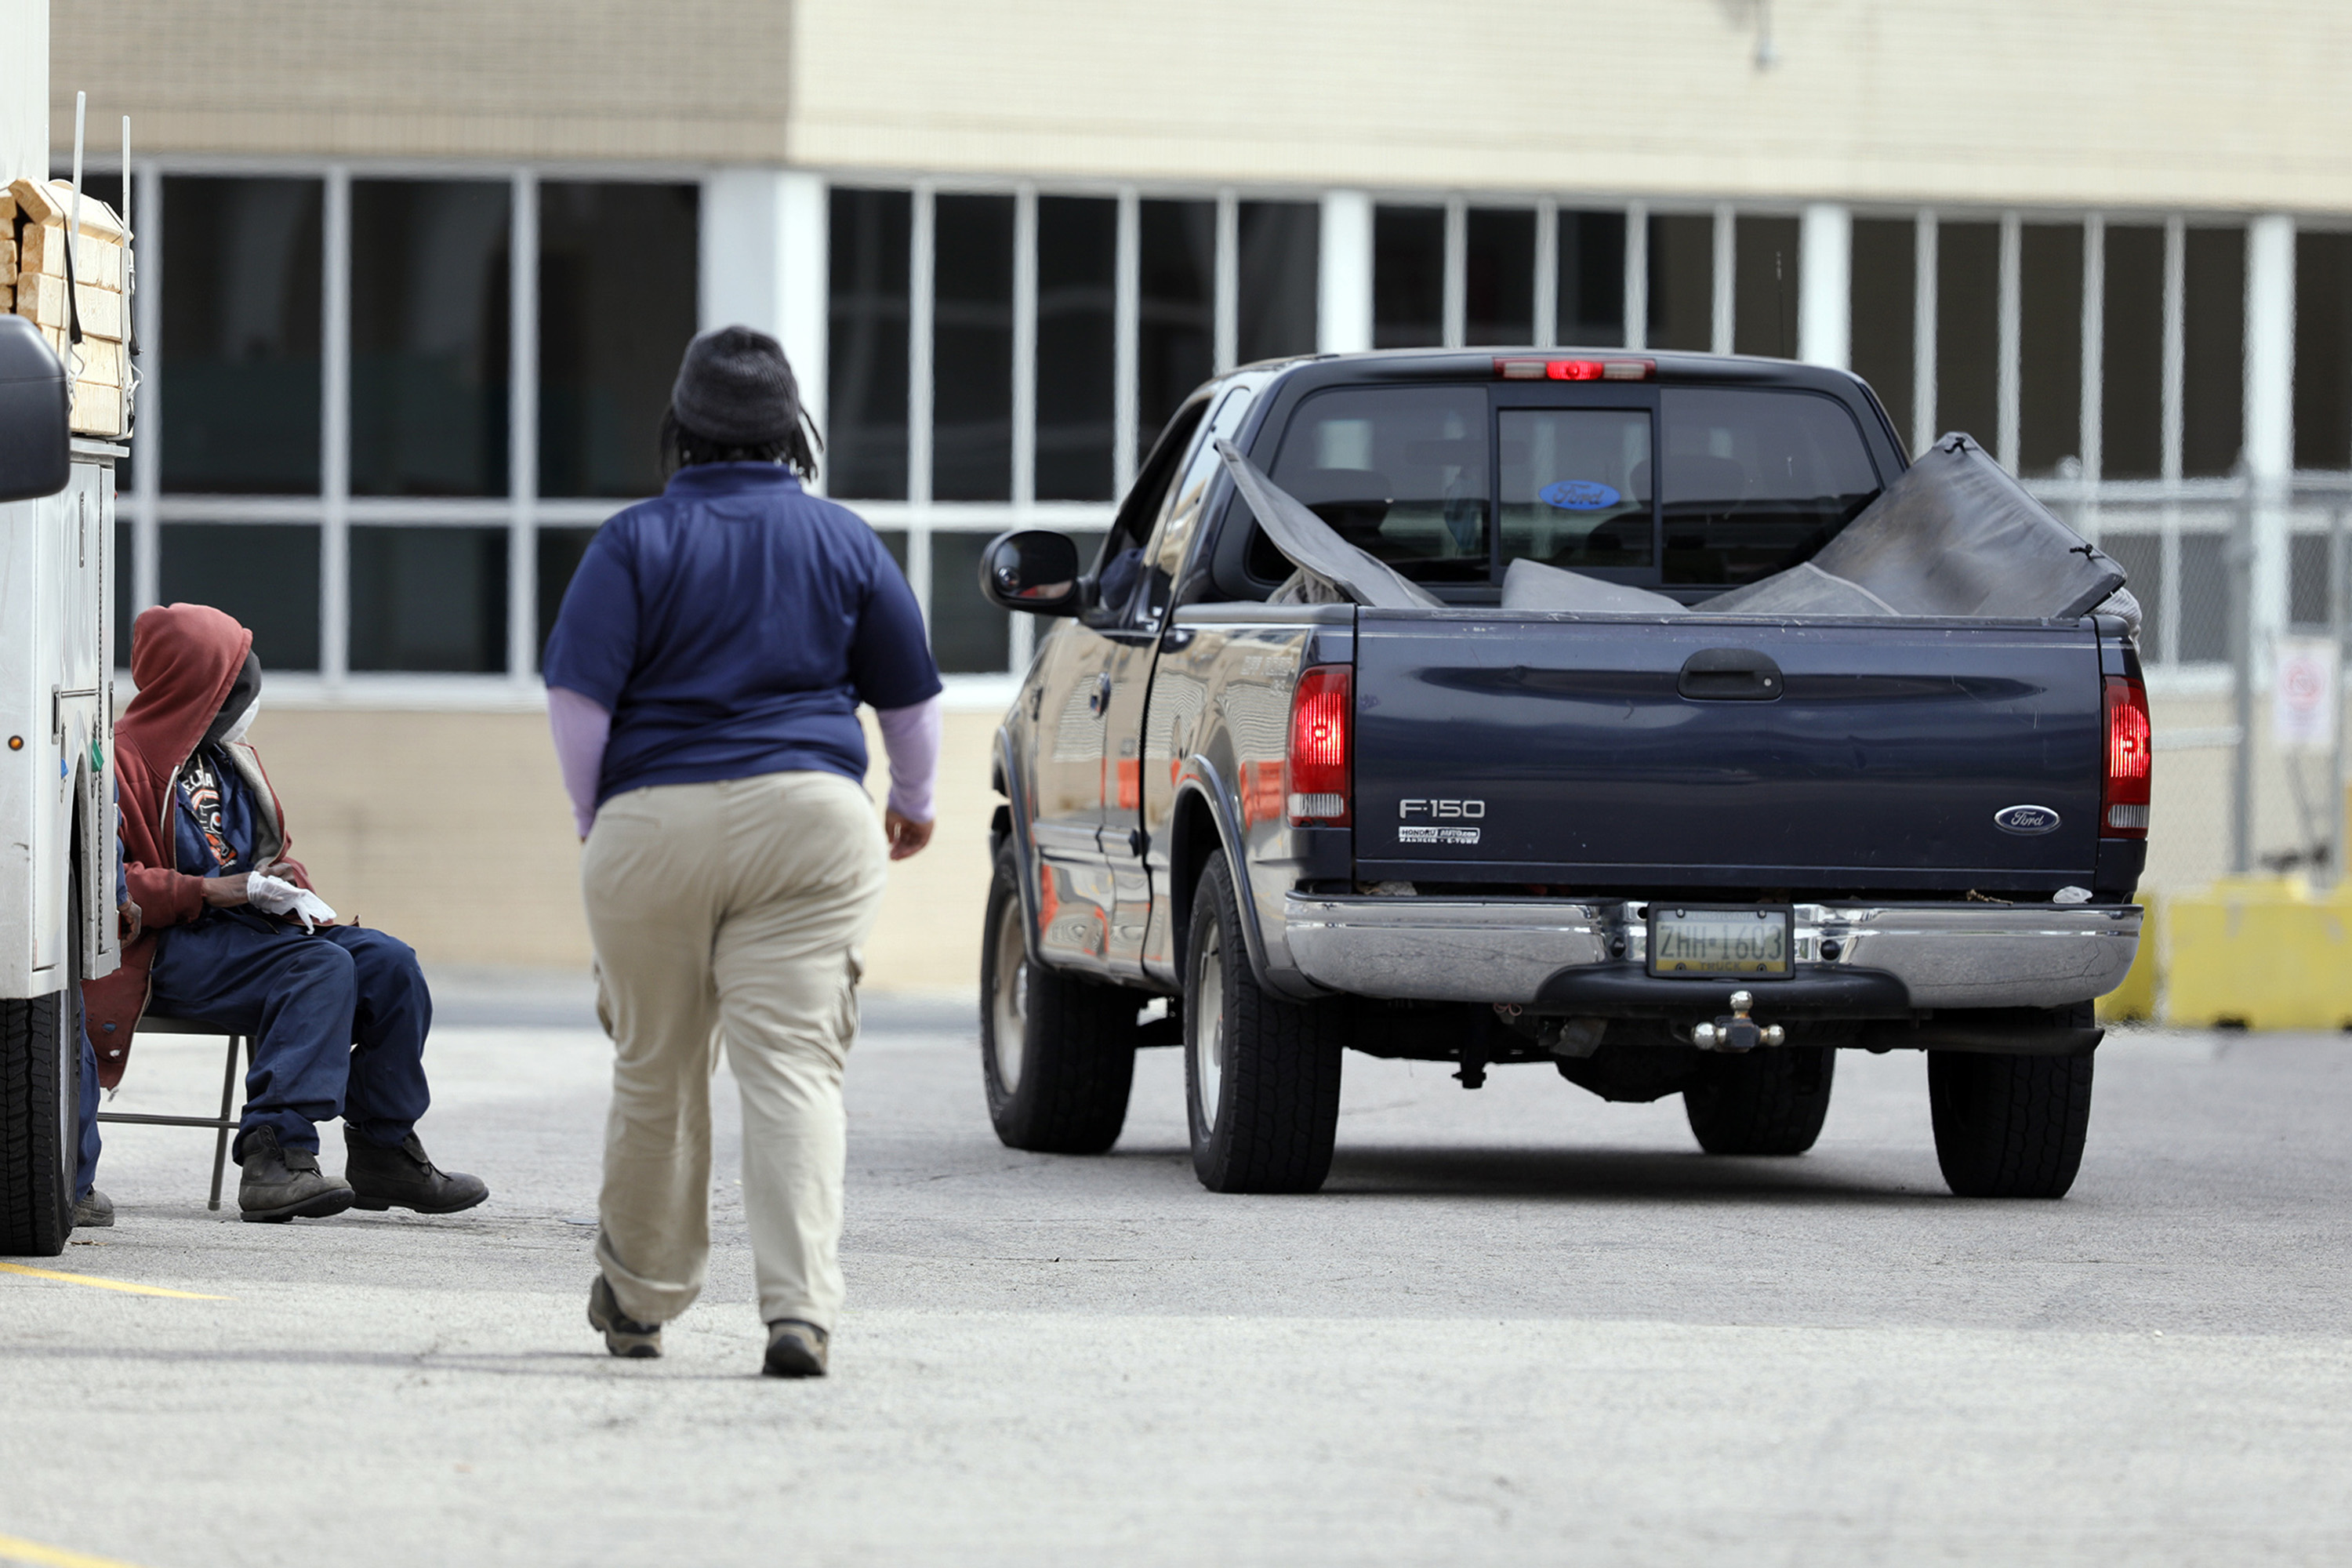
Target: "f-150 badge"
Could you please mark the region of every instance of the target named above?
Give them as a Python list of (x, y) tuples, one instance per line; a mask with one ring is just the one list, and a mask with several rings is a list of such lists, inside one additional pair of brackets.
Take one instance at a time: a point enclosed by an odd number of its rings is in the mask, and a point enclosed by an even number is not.
[(1486, 815), (1486, 802), (1478, 799), (1406, 798), (1400, 801), (1400, 816), (1408, 820), (1398, 827), (1398, 842), (1477, 846), (1482, 831), (1476, 826), (1459, 826), (1464, 819), (1480, 819)]

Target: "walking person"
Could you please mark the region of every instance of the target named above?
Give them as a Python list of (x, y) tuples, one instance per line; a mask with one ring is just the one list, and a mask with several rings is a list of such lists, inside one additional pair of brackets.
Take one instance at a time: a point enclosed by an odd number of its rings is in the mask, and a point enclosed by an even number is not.
[[(709, 1081), (722, 1044), (741, 1095), (744, 1198), (772, 1375), (824, 1375), (844, 1291), (838, 1256), (845, 1160), (843, 1072), (856, 1023), (857, 949), (871, 925), (884, 884), (884, 861), (915, 855), (930, 838), (941, 687), (914, 595), (874, 531), (851, 511), (808, 494), (797, 478), (815, 475), (812, 429), (781, 346), (763, 333), (734, 326), (698, 336), (686, 350), (661, 437), (673, 472), (662, 496), (619, 512), (597, 532), (567, 591), (543, 659), (553, 738), (584, 849), (583, 889), (615, 1060), (589, 1319), (615, 1356), (659, 1355), (661, 1326), (686, 1311), (703, 1289), (709, 1252)], [(856, 708), (877, 708), (893, 778), (885, 822), (877, 826), (862, 784), (868, 761)]]

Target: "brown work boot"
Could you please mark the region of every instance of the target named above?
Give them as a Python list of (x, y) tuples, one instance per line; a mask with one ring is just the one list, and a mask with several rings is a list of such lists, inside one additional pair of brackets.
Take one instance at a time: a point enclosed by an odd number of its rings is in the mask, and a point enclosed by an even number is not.
[(396, 1205), (428, 1215), (452, 1214), (483, 1203), (488, 1194), (486, 1184), (471, 1174), (443, 1172), (434, 1165), (413, 1131), (396, 1146), (379, 1145), (359, 1136), (347, 1124), (344, 1130), (347, 1155), (346, 1174), (355, 1194), (355, 1207), (378, 1212)]
[(762, 1368), (763, 1374), (793, 1378), (826, 1375), (829, 1335), (824, 1329), (801, 1320), (780, 1320), (769, 1325), (771, 1336)]
[(276, 1128), (265, 1125), (246, 1135), (240, 1162), (243, 1173), (238, 1195), (241, 1218), (249, 1223), (283, 1223), (296, 1217), (325, 1217), (345, 1211), (355, 1198), (352, 1187), (341, 1179), (327, 1177), (321, 1171), (315, 1152), (283, 1149)]
[(659, 1357), (661, 1352), (661, 1325), (640, 1322), (627, 1317), (622, 1310), (607, 1279), (600, 1273), (593, 1283), (588, 1306), (588, 1321), (604, 1335), (610, 1353), (617, 1357), (642, 1359)]

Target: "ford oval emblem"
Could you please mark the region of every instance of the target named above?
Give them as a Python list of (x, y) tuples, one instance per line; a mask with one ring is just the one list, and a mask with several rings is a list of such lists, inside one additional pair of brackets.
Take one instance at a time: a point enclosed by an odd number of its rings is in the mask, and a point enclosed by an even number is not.
[(1582, 480), (1563, 480), (1545, 486), (1538, 492), (1538, 497), (1548, 505), (1558, 510), (1597, 510), (1618, 505), (1622, 498), (1617, 489), (1604, 483)]
[(2054, 830), (2062, 824), (2058, 812), (2042, 805), (2025, 804), (2004, 808), (1995, 813), (1993, 818), (1995, 825), (2005, 833), (2026, 836), (2045, 834)]

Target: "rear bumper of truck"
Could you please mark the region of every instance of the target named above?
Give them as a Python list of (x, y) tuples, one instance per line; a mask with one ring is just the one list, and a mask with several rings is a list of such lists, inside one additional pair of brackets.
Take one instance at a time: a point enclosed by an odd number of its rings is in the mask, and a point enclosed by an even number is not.
[(1916, 903), (1795, 905), (1795, 973), (1786, 980), (1656, 979), (1646, 973), (1647, 926), (1639, 903), (1293, 894), (1285, 902), (1287, 945), (1299, 972), (1327, 990), (1377, 998), (1511, 1004), (1611, 1014), (1712, 1010), (1727, 984), (1743, 984), (1756, 993), (1758, 1010), (1803, 1011), (1832, 1016), (1896, 1016), (1917, 1008), (2058, 1007), (2101, 996), (2120, 985), (2137, 953), (2144, 917), (2141, 907)]

